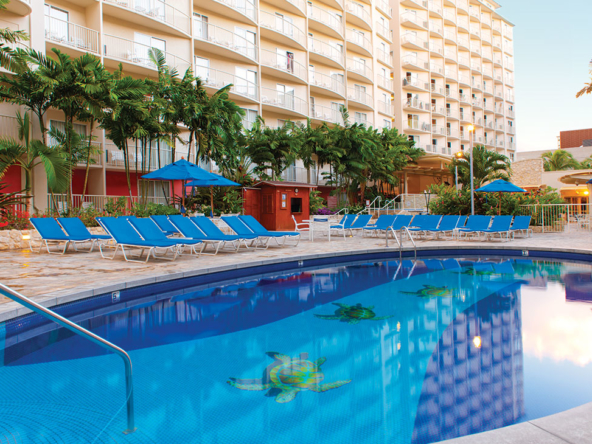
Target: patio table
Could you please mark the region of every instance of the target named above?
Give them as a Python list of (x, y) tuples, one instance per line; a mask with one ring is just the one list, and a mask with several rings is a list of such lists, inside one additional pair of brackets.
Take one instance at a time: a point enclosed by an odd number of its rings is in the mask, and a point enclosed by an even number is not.
[(314, 236), (315, 232), (322, 233), (326, 231), (327, 233), (328, 241), (331, 242), (331, 229), (330, 227), (336, 223), (335, 221), (325, 217), (321, 218), (315, 218), (311, 219), (302, 221), (309, 224), (309, 240), (314, 243)]

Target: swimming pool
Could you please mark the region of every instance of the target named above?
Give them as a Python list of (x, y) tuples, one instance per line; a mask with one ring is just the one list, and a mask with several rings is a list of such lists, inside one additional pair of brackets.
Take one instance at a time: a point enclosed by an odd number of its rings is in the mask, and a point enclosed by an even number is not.
[(33, 315), (0, 324), (1, 358), (0, 442), (37, 443), (372, 443), (423, 444), (492, 429), (552, 414), (592, 401), (592, 389), (588, 381), (592, 351), (587, 339), (592, 329), (592, 265), (580, 262), (492, 256), (470, 256), (456, 259), (376, 260), (296, 270), (186, 288), (142, 288), (80, 301), (61, 307), (58, 311), (128, 351), (133, 361), (137, 432), (125, 436), (124, 374), (120, 358)]

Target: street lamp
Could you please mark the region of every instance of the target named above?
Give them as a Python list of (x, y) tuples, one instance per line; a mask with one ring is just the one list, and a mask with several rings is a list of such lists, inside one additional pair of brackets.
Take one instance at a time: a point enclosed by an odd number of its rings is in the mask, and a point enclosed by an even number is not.
[(471, 201), (471, 215), (475, 215), (474, 206), (474, 188), (473, 165), (473, 140), (474, 136), (473, 134), (475, 129), (474, 125), (469, 125), (468, 128), (470, 135), (470, 179)]
[[(457, 192), (459, 188), (458, 177), (458, 167), (459, 166), (455, 165), (455, 182), (456, 190)], [(456, 155), (457, 159), (461, 159), (464, 158), (464, 153), (460, 151), (456, 153)]]

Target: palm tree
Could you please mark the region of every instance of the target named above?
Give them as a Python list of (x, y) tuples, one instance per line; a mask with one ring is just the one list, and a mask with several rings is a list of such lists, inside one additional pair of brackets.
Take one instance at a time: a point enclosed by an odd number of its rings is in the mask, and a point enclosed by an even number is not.
[[(509, 180), (511, 171), (510, 162), (507, 157), (495, 151), (487, 150), (484, 146), (478, 145), (473, 148), (473, 167), (474, 185), (475, 189), (479, 188), (485, 183), (500, 179)], [(470, 185), (470, 159), (471, 155), (467, 153), (462, 159), (455, 158), (448, 167), (451, 174), (455, 174), (455, 167), (458, 167), (458, 174), (459, 182), (466, 186)]]
[(578, 161), (574, 158), (572, 154), (565, 150), (559, 149), (552, 152), (547, 152), (542, 155), (544, 170), (547, 171), (558, 171), (574, 169), (578, 169), (580, 165)]
[[(311, 168), (315, 166), (315, 157), (318, 158), (318, 154), (326, 150), (327, 145), (329, 144), (328, 131), (328, 127), (325, 123), (321, 126), (314, 128), (310, 119), (307, 119), (306, 125), (298, 124), (297, 128), (301, 141), (300, 150), (297, 154), (299, 159), (302, 160), (303, 164), (307, 171), (307, 180), (309, 184), (311, 180)], [(317, 170), (317, 184), (318, 182), (318, 168)]]
[(31, 129), (29, 115), (17, 112), (18, 131), (19, 141), (9, 138), (4, 138), (0, 139), (0, 177), (2, 177), (10, 166), (17, 165), (21, 167), (25, 172), (25, 191), (29, 199), (29, 204), (35, 208), (31, 192), (33, 185), (33, 170), (37, 165), (42, 164), (47, 176), (48, 185), (51, 190), (60, 192), (68, 187), (70, 177), (68, 173), (68, 163), (59, 150), (48, 147), (38, 140), (30, 140)]
[[(22, 56), (23, 54), (22, 50), (16, 50), (11, 46), (22, 41), (28, 41), (29, 37), (27, 33), (21, 30), (14, 31), (7, 28), (0, 28), (0, 67), (15, 73), (22, 72), (26, 67), (26, 63)], [(5, 10), (10, 0), (0, 0), (0, 10)]]
[(26, 203), (29, 197), (24, 197), (20, 196), (25, 190), (9, 193), (5, 193), (3, 190), (8, 187), (6, 184), (0, 183), (0, 219), (9, 217), (13, 210), (15, 205), (21, 205)]

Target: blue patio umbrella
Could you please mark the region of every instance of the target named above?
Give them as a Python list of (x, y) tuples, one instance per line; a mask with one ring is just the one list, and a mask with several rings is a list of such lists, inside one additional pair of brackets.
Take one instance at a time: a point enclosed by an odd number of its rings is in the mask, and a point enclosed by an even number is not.
[[(180, 180), (184, 182), (196, 180), (214, 180), (219, 177), (184, 159), (182, 159), (157, 170), (142, 176), (143, 179), (162, 180)], [(183, 187), (182, 203), (184, 208), (185, 192), (185, 187)]]
[(476, 190), (476, 192), (493, 193), (500, 193), (500, 200), (498, 214), (501, 214), (501, 193), (525, 193), (525, 190), (509, 182), (502, 179), (498, 179)]
[(214, 174), (210, 175), (215, 177), (213, 178), (201, 180), (195, 180), (187, 183), (186, 186), (199, 187), (210, 187), (211, 201), (211, 216), (213, 216), (214, 203), (213, 200), (213, 186), (222, 187), (230, 187), (241, 186), (241, 184), (232, 181), (224, 177)]

